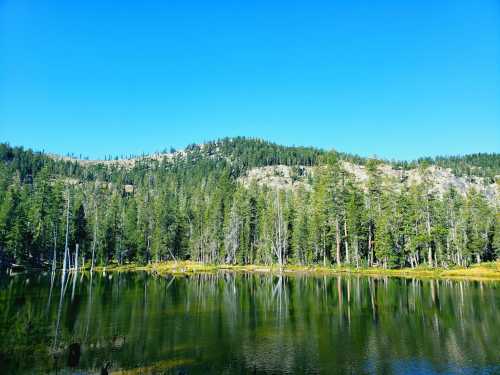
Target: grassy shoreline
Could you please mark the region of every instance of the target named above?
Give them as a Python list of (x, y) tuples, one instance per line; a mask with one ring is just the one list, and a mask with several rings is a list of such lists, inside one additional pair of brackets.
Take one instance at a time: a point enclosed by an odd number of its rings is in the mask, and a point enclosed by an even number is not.
[(166, 275), (170, 274), (179, 275), (185, 275), (197, 273), (209, 273), (224, 270), (237, 272), (270, 273), (302, 274), (329, 275), (343, 274), (350, 275), (382, 276), (397, 277), (422, 278), (457, 279), (484, 280), (500, 281), (500, 261), (494, 262), (476, 264), (466, 268), (462, 268), (458, 267), (446, 269), (421, 267), (413, 269), (409, 268), (397, 269), (369, 268), (341, 267), (335, 267), (287, 265), (281, 268), (276, 265), (228, 265), (224, 264), (218, 265), (206, 264), (188, 261), (181, 261), (177, 262), (169, 261), (144, 265), (132, 263), (122, 265), (112, 264), (105, 266), (94, 267), (97, 272), (131, 272), (144, 271), (159, 275)]

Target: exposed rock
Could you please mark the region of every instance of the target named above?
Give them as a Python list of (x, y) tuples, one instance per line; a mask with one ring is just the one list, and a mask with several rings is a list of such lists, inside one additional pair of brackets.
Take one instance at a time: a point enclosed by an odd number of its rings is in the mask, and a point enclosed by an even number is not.
[(124, 191), (127, 193), (133, 193), (134, 191), (134, 186), (130, 184), (126, 184), (125, 186), (124, 184)]
[[(433, 192), (441, 196), (452, 187), (459, 193), (465, 196), (470, 189), (475, 189), (486, 197), (491, 203), (498, 204), (500, 197), (499, 185), (495, 183), (489, 184), (485, 182), (484, 178), (475, 176), (458, 177), (453, 174), (450, 169), (446, 169), (436, 166), (431, 166), (423, 170), (416, 169), (404, 170), (395, 169), (386, 163), (378, 166), (384, 184), (391, 184), (396, 190), (404, 186), (410, 186), (419, 184), (423, 182), (425, 174), (431, 183)], [(292, 167), (282, 165), (253, 168), (246, 175), (239, 178), (239, 182), (247, 187), (254, 183), (260, 186), (267, 186), (278, 189), (295, 189), (302, 187), (307, 190), (311, 190), (309, 179), (313, 174), (313, 168), (304, 166)], [(369, 176), (365, 166), (342, 161), (342, 167), (359, 183), (364, 187), (368, 181)]]
[[(188, 151), (184, 150), (161, 153), (156, 153), (148, 155), (135, 157), (104, 160), (98, 159), (92, 160), (66, 156), (61, 156), (54, 154), (48, 154), (46, 155), (55, 160), (59, 160), (77, 163), (83, 166), (103, 165), (107, 167), (113, 167), (111, 166), (121, 167), (127, 169), (132, 169), (136, 164), (141, 162), (156, 161), (160, 162), (163, 161), (171, 161), (177, 158), (184, 158), (188, 155)], [(202, 150), (204, 145), (199, 145)]]
[(238, 181), (248, 188), (253, 182), (260, 186), (267, 186), (274, 189), (298, 189), (300, 186), (307, 190), (311, 190), (311, 186), (308, 181), (308, 177), (312, 175), (312, 168), (303, 166), (297, 167), (291, 167), (283, 165), (278, 165), (274, 166), (268, 166), (250, 169), (245, 176), (239, 178)]

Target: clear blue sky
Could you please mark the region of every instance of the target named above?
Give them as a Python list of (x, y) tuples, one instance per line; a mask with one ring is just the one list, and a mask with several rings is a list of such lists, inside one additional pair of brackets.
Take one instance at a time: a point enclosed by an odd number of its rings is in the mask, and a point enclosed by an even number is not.
[(360, 154), (402, 159), (428, 155), (500, 151), (500, 4), (499, 0), (337, 1), (161, 1), (87, 1), (0, 0), (0, 141), (63, 154), (70, 152), (98, 158), (108, 155), (137, 154), (235, 135), (256, 136), (287, 145), (308, 145)]

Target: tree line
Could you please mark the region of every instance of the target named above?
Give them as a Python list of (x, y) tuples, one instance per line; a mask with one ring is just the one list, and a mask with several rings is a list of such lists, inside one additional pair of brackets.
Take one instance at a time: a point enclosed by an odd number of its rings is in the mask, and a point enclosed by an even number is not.
[[(66, 265), (65, 255), (70, 263), (101, 265), (134, 261), (142, 263), (188, 259), (208, 263), (251, 264), (349, 265), (359, 267), (416, 267), (423, 264), (434, 267), (465, 266), (478, 262), (495, 260), (500, 257), (500, 221), (497, 202), (489, 201), (477, 191), (470, 190), (465, 197), (452, 188), (443, 194), (434, 192), (432, 177), (421, 167), (422, 183), (407, 187), (389, 180), (379, 171), (377, 159), (362, 159), (370, 178), (361, 186), (339, 163), (349, 155), (306, 148), (288, 148), (256, 140), (237, 138), (188, 147), (186, 153), (171, 160), (143, 160), (128, 168), (118, 166), (84, 165), (72, 161), (55, 160), (43, 154), (3, 145), (0, 149), (0, 256), (2, 263)], [(250, 167), (278, 164), (313, 166), (313, 172), (308, 185), (295, 189), (275, 189), (254, 183), (246, 187), (236, 180)]]

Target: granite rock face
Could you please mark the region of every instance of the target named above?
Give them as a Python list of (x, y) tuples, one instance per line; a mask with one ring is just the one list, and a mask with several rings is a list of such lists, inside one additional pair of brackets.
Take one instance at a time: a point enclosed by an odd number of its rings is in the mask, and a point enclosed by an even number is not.
[[(484, 178), (475, 176), (459, 177), (454, 175), (450, 169), (445, 169), (434, 165), (424, 169), (398, 170), (387, 164), (380, 164), (379, 169), (383, 184), (389, 185), (398, 190), (405, 186), (419, 185), (426, 179), (432, 186), (431, 191), (440, 196), (453, 187), (460, 194), (465, 196), (470, 189), (474, 189), (484, 195), (490, 203), (498, 204), (500, 200), (500, 191), (498, 183), (487, 183)], [(260, 167), (251, 169), (243, 176), (239, 178), (239, 182), (248, 187), (253, 183), (262, 186), (280, 189), (297, 189), (302, 187), (306, 190), (311, 190), (310, 178), (314, 173), (314, 168), (305, 166), (293, 167), (282, 165)], [(343, 161), (342, 166), (362, 187), (366, 186), (369, 176), (365, 166)]]

